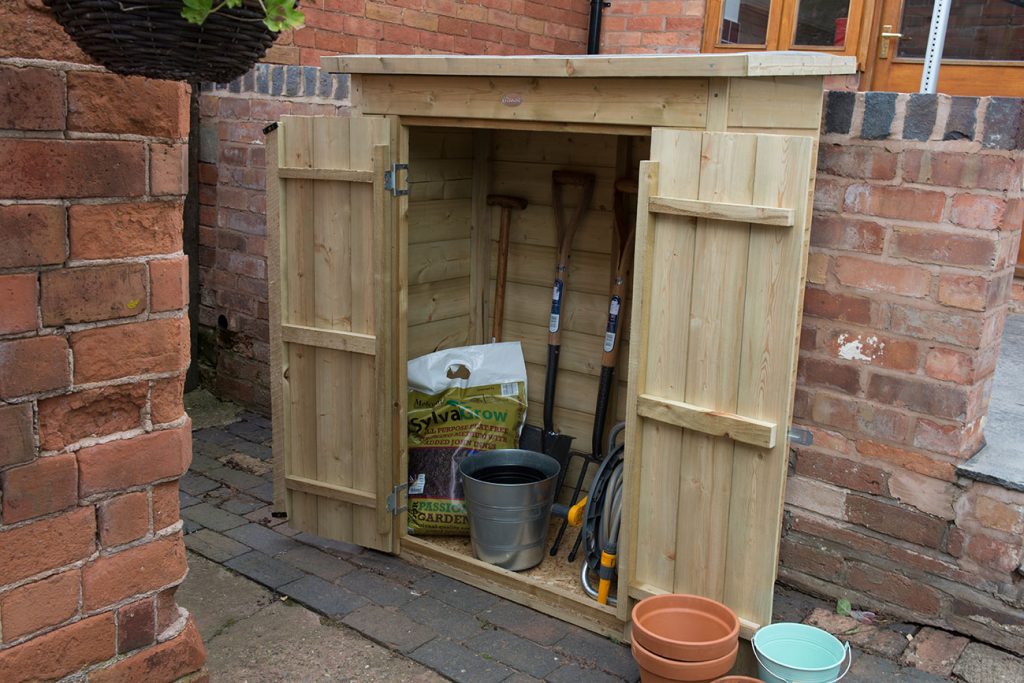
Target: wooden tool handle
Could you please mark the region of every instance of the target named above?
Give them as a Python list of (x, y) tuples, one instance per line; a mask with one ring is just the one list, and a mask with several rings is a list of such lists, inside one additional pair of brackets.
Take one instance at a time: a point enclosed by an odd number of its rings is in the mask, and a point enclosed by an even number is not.
[(501, 341), (502, 335), (504, 302), (506, 289), (508, 256), (510, 235), (511, 210), (524, 210), (528, 204), (525, 198), (507, 195), (492, 194), (487, 196), (487, 205), (501, 207), (501, 217), (495, 290), (495, 296), (493, 305), (491, 343)]
[(501, 341), (502, 335), (504, 302), (506, 289), (511, 212), (506, 206), (502, 205), (496, 277), (491, 339), (492, 343)]

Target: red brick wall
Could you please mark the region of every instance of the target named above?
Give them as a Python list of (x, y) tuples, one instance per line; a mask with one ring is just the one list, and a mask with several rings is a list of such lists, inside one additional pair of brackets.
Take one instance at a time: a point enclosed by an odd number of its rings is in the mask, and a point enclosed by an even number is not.
[(182, 208), (188, 116), (188, 89), (178, 84), (117, 77), (74, 62), (81, 57), (52, 19), (19, 1), (4, 3), (0, 32), (0, 292), (0, 681), (55, 679), (88, 673), (89, 680), (174, 680), (201, 670), (206, 656), (192, 619), (175, 605), (174, 592), (187, 571), (178, 510), (177, 481), (190, 461), (190, 423), (181, 401), (183, 373), (188, 361), (186, 261), (182, 253)]
[(604, 12), (601, 35), (601, 52), (610, 54), (621, 53), (696, 53), (700, 51), (702, 40), (706, 0), (615, 0)]
[(452, 53), (505, 55), (514, 54), (577, 54), (585, 51), (589, 9), (589, 0), (562, 0), (555, 2), (539, 2), (531, 0), (316, 0), (302, 3), (307, 28), (283, 34), (268, 54), (267, 62), (297, 65), (319, 65), (320, 56), (344, 53), (361, 54)]
[(1024, 549), (1024, 494), (965, 479), (956, 467), (979, 449), (1024, 213), (1021, 187), (1024, 176), (1021, 100), (870, 93), (830, 93), (821, 143), (796, 406), (796, 420), (814, 431), (815, 445), (797, 449), (787, 492), (787, 531), (782, 543), (781, 579), (816, 592), (847, 598), (866, 608), (959, 630), (1018, 651), (1024, 647), (1024, 596), (1017, 572)]

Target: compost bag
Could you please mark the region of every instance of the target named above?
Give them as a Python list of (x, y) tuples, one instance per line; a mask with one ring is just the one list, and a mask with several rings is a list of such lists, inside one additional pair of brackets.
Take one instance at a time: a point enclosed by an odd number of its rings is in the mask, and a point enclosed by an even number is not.
[(469, 528), (459, 467), (462, 460), (477, 452), (516, 447), (527, 410), (527, 375), (520, 342), (508, 342), (446, 349), (408, 361), (408, 436), (409, 456), (408, 525), (410, 535), (468, 535)]

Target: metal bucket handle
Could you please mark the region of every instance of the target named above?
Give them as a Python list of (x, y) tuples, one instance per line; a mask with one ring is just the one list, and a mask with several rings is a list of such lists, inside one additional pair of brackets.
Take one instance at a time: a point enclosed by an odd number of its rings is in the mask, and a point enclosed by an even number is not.
[[(852, 666), (852, 651), (849, 642), (845, 642), (844, 645), (845, 654), (844, 652), (843, 662), (846, 662), (846, 669), (837, 677), (828, 683), (837, 683), (843, 679), (848, 674), (850, 669)], [(752, 647), (751, 649), (759, 665), (768, 671), (769, 667), (765, 666), (760, 657), (756, 647)], [(782, 678), (777, 675), (773, 673), (776, 678)], [(796, 683), (793, 680), (786, 683)]]

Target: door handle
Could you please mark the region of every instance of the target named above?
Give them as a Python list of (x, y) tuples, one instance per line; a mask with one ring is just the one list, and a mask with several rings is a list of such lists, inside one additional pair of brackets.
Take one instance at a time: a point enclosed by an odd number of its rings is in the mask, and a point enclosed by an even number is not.
[(887, 59), (889, 56), (890, 39), (899, 39), (903, 38), (903, 33), (893, 32), (893, 25), (883, 25), (881, 35), (880, 33), (879, 59)]

